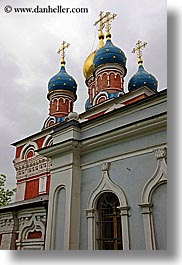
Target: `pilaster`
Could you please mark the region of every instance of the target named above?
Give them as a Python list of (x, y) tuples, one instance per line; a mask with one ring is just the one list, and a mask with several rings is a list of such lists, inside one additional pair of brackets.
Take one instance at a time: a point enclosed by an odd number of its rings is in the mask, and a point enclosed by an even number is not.
[[(80, 166), (80, 152), (79, 145), (77, 140), (73, 138), (62, 142), (64, 136), (61, 130), (59, 137), (59, 132), (56, 132), (56, 148), (54, 148), (54, 145), (48, 149), (46, 154), (44, 151), (44, 155), (52, 159), (51, 178), (49, 199), (48, 212), (48, 219), (46, 237), (46, 250), (52, 250), (56, 249), (63, 250), (79, 250), (79, 240), (80, 218), (80, 179), (81, 175)], [(65, 217), (64, 224), (59, 224), (59, 227), (57, 227), (56, 222), (57, 215), (56, 215), (60, 202), (58, 204), (58, 193), (62, 187), (65, 189), (65, 199), (64, 204), (65, 213), (64, 211)], [(64, 232), (64, 247), (55, 244), (55, 233), (61, 233), (61, 236)], [(70, 136), (75, 137), (74, 133), (75, 127), (74, 125), (71, 130), (74, 132), (70, 132)], [(77, 137), (79, 137), (78, 132), (76, 133)], [(53, 136), (53, 143), (54, 141), (54, 134)]]

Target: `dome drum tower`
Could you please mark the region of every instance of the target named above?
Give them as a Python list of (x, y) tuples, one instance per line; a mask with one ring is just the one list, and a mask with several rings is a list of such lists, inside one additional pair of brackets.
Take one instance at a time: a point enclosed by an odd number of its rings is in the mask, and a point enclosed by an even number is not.
[[(115, 18), (116, 14), (112, 14), (108, 11), (104, 16), (102, 11), (100, 13), (100, 20), (96, 21), (94, 25), (100, 24), (99, 29), (99, 45), (98, 49), (90, 54), (87, 58), (84, 64), (83, 72), (86, 79), (86, 83), (88, 90), (89, 98), (86, 103), (86, 110), (104, 101), (112, 98), (116, 98), (124, 94), (124, 78), (127, 72), (126, 65), (126, 58), (124, 52), (119, 48), (114, 45), (111, 40), (111, 35), (110, 31), (111, 27), (110, 22)], [(105, 26), (106, 28), (106, 42), (104, 45), (104, 35), (102, 31)]]
[(69, 93), (67, 92), (66, 94), (63, 89), (63, 91), (57, 92), (56, 92), (50, 96), (50, 107), (49, 111), (50, 111), (49, 115), (52, 116), (56, 117), (56, 118), (60, 117), (64, 117), (68, 115), (68, 113), (73, 112), (73, 104), (74, 98), (71, 92), (69, 96)]
[(59, 72), (51, 78), (48, 84), (48, 92), (47, 97), (50, 102), (49, 115), (50, 115), (47, 119), (44, 124), (44, 128), (54, 125), (55, 123), (64, 121), (70, 112), (73, 112), (73, 109), (74, 101), (76, 101), (77, 97), (76, 93), (77, 89), (77, 84), (73, 77), (66, 72), (65, 65), (65, 49), (68, 48), (69, 44), (64, 41), (63, 42), (61, 46), (57, 53), (61, 53), (62, 57), (61, 62), (61, 68)]

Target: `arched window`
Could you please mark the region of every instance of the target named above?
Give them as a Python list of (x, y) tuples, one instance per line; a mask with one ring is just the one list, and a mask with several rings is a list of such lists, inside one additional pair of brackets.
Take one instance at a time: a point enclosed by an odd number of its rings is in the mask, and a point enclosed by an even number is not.
[(123, 249), (122, 242), (121, 217), (119, 209), (117, 208), (119, 205), (119, 201), (116, 195), (111, 192), (104, 192), (99, 198), (97, 204), (97, 215), (98, 215), (96, 224), (97, 226), (97, 234), (96, 238), (98, 246), (98, 249), (103, 250), (121, 250)]
[[(120, 187), (113, 183), (109, 175), (109, 170), (110, 164), (106, 162), (102, 164), (102, 178), (100, 182), (90, 195), (88, 202), (88, 207), (86, 210), (86, 214), (88, 222), (88, 250), (103, 249), (111, 249), (128, 250), (130, 249), (129, 228), (129, 224), (128, 220), (129, 214), (128, 212), (130, 208), (127, 201), (124, 191)], [(105, 242), (109, 240), (111, 242)]]

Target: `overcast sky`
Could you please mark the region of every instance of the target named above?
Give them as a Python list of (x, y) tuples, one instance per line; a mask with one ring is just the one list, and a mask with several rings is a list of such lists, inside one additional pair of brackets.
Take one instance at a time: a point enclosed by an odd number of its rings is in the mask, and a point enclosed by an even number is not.
[[(87, 96), (87, 91), (82, 70), (84, 61), (90, 52), (96, 48), (98, 43), (97, 34), (97, 30), (93, 25), (100, 11), (110, 11), (118, 14), (112, 25), (112, 40), (115, 45), (120, 47), (124, 52), (127, 58), (127, 74), (125, 78), (125, 90), (127, 93), (127, 85), (130, 78), (137, 70), (137, 56), (131, 52), (137, 41), (139, 39), (148, 43), (143, 54), (144, 66), (146, 70), (154, 75), (159, 80), (159, 91), (167, 87), (166, 60), (166, 49), (167, 45), (166, 40), (167, 31), (166, 26), (166, 0), (114, 0), (110, 1), (98, 0), (89, 0), (85, 1), (79, 0), (58, 0), (51, 1), (45, 0), (32, 0), (26, 1), (0, 0), (0, 130), (0, 173), (5, 173), (8, 177), (8, 185), (11, 187), (15, 186), (15, 173), (12, 162), (14, 158), (15, 150), (10, 144), (39, 131), (48, 115), (47, 85), (49, 80), (54, 74), (58, 72), (60, 65), (60, 56), (56, 53), (63, 39), (71, 44), (66, 54), (66, 66), (67, 72), (73, 76), (77, 82), (78, 86), (78, 98), (74, 110), (80, 113), (84, 111), (84, 107)], [(15, 7), (46, 7), (49, 5), (52, 7), (59, 5), (66, 7), (88, 8), (88, 13), (72, 14), (48, 14), (4, 13), (4, 7), (8, 5)]]

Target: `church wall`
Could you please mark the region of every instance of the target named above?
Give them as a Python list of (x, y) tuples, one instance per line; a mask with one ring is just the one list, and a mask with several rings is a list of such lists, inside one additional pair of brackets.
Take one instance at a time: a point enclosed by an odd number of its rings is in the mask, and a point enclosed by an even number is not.
[(138, 156), (134, 156), (111, 163), (110, 175), (114, 183), (115, 183), (123, 189), (126, 195), (130, 209), (129, 225), (130, 233), (130, 247), (134, 250), (145, 249), (144, 232), (142, 216), (140, 208), (138, 205), (139, 204), (143, 188), (145, 184), (155, 171), (157, 164), (156, 158), (153, 153), (149, 153)]
[[(100, 149), (81, 156), (81, 166), (82, 170), (81, 177), (81, 195), (80, 199), (81, 203), (80, 245), (80, 249), (87, 249), (87, 244), (88, 237), (86, 211), (85, 211), (88, 207), (89, 196), (97, 186), (101, 180), (102, 176), (101, 165), (105, 162), (110, 162), (110, 166), (109, 175), (112, 181), (117, 185), (122, 188), (128, 201), (128, 205), (130, 206), (129, 214), (130, 248), (134, 250), (145, 249), (144, 229), (142, 216), (140, 207), (139, 207), (142, 191), (147, 181), (151, 178), (155, 171), (157, 166), (157, 160), (154, 154), (153, 150), (157, 148), (162, 144), (166, 144), (166, 131), (162, 131), (140, 137), (121, 143), (105, 148)], [(157, 223), (158, 229), (163, 229), (158, 225)]]
[(139, 136), (135, 139), (131, 139), (127, 141), (126, 140), (121, 143), (117, 143), (110, 146), (111, 147), (103, 148), (99, 149), (84, 155), (81, 158), (81, 162), (82, 166), (86, 165), (87, 164), (94, 163), (99, 160), (100, 161), (111, 158), (113, 161), (115, 157), (126, 154), (132, 152), (142, 150), (148, 148), (152, 149), (154, 147), (162, 144), (166, 144), (166, 131), (164, 130), (165, 131), (157, 132), (143, 136), (143, 137)]

